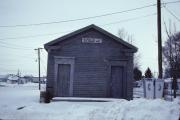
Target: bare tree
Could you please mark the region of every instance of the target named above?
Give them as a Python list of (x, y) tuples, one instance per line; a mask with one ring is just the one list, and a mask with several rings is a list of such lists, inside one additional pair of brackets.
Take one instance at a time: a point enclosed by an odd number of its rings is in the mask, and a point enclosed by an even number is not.
[(168, 38), (167, 39), (163, 48), (164, 61), (166, 69), (167, 72), (169, 68), (170, 73), (170, 77), (174, 78), (173, 79), (173, 84), (174, 94), (174, 98), (176, 98), (177, 81), (177, 78), (180, 78), (180, 32), (172, 32), (171, 27), (169, 27), (169, 31), (168, 32), (167, 28), (165, 23), (166, 33)]
[(134, 56), (134, 66), (132, 67), (136, 68), (139, 68), (139, 70), (141, 66), (140, 61), (140, 57), (141, 59), (140, 53), (135, 53)]
[(125, 40), (129, 43), (130, 43), (131, 45), (134, 40), (133, 36), (127, 33), (124, 28), (122, 28), (118, 30), (118, 36), (124, 40)]
[[(118, 30), (118, 36), (122, 39), (126, 41), (131, 44), (133, 44), (134, 39), (133, 36), (134, 35), (132, 35), (127, 32), (126, 32), (124, 28), (122, 28)], [(134, 56), (134, 66), (132, 67), (137, 68), (139, 69), (141, 65), (140, 66), (140, 61), (139, 63), (141, 56), (140, 58), (140, 53), (135, 53)]]
[[(180, 65), (179, 67), (180, 63), (180, 32), (176, 32), (175, 27), (174, 25), (174, 31), (172, 31), (171, 23), (170, 22), (169, 29), (168, 31), (166, 24), (164, 23), (167, 36), (167, 39), (163, 47), (163, 55), (164, 59), (163, 60), (166, 71), (170, 71), (169, 77), (173, 77), (173, 72), (175, 69), (180, 70)], [(178, 77), (180, 77), (179, 75)]]

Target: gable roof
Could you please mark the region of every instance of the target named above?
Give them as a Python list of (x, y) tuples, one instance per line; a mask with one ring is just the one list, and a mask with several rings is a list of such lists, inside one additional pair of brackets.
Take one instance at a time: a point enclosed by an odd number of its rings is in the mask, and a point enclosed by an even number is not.
[(82, 32), (86, 31), (93, 28), (94, 29), (100, 32), (101, 33), (106, 35), (120, 43), (125, 46), (132, 50), (132, 52), (136, 52), (137, 50), (137, 48), (136, 47), (132, 45), (127, 42), (126, 42), (120, 38), (103, 29), (93, 24), (90, 25), (85, 27), (70, 33), (54, 40), (49, 42), (45, 44), (44, 43), (44, 47), (47, 51), (52, 45), (53, 47), (53, 44), (55, 44), (64, 40), (68, 38), (78, 34)]

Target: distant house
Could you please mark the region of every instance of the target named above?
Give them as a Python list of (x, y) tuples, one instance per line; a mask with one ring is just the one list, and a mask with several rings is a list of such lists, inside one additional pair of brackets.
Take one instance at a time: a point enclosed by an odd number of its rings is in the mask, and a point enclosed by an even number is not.
[(27, 78), (21, 77), (20, 77), (18, 81), (18, 84), (26, 84), (24, 83), (30, 82)]
[(51, 95), (53, 97), (71, 97), (69, 96), (78, 97), (104, 97), (117, 98), (132, 99), (133, 93), (133, 55), (137, 50), (137, 48), (130, 44), (106, 31), (99, 27), (95, 25), (90, 25), (52, 41), (44, 45), (44, 46), (48, 53), (48, 59), (47, 82), (47, 90)]
[(13, 84), (17, 83), (18, 84), (24, 84), (28, 82), (32, 82), (32, 80), (26, 77), (18, 77), (18, 76), (13, 74), (9, 74), (8, 76), (7, 74), (7, 77), (5, 81), (8, 83)]
[[(39, 77), (32, 77), (32, 82), (37, 83), (39, 83)], [(45, 83), (46, 81), (46, 77), (40, 77), (40, 79), (41, 83)]]
[(11, 74), (10, 74), (7, 79), (7, 83), (13, 84), (18, 83), (19, 77), (15, 75)]

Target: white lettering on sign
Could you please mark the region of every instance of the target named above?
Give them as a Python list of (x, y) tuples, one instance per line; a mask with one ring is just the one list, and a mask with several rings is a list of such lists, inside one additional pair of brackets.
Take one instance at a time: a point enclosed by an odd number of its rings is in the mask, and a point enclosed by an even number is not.
[(92, 38), (86, 37), (88, 38), (82, 38), (82, 43), (102, 43), (102, 39), (98, 38)]

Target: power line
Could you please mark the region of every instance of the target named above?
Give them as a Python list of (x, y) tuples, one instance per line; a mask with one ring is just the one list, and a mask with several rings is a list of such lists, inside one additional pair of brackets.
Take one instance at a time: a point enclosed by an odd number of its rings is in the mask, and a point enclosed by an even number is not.
[(178, 3), (180, 2), (180, 0), (176, 0), (178, 1), (174, 1), (164, 2), (160, 4), (163, 5), (164, 4), (165, 5), (169, 4)]
[[(133, 11), (142, 9), (147, 8), (158, 5), (156, 4), (149, 4), (151, 5), (147, 5), (139, 7), (126, 10), (115, 12), (108, 13), (94, 16), (87, 17), (74, 19), (64, 20), (60, 21), (46, 22), (31, 24), (26, 24), (10, 25), (6, 25), (2, 26), (4, 25), (0, 26), (1, 27), (19, 27), (34, 26), (46, 25), (53, 24), (64, 23), (77, 21), (86, 20), (97, 18), (108, 16), (114, 15), (116, 14), (125, 13)], [(176, 3), (180, 2), (180, 0), (177, 1), (165, 2), (161, 4), (166, 4), (164, 5), (169, 4)]]
[[(23, 58), (27, 59), (36, 60), (36, 58), (31, 55), (16, 55), (17, 58), (17, 56), (22, 58), (19, 59), (23, 59)], [(12, 57), (12, 56), (11, 55), (11, 57)]]
[(9, 48), (9, 49), (20, 50), (31, 50), (33, 49), (28, 49), (15, 47), (10, 47), (5, 45), (1, 45), (0, 43), (0, 47)]
[[(30, 38), (41, 37), (45, 36), (49, 36), (57, 34), (71, 32), (76, 30), (67, 30), (69, 31), (64, 31), (55, 33), (45, 34), (40, 34), (28, 36), (22, 36), (16, 37), (4, 38), (0, 38), (0, 40), (15, 39), (19, 39)], [(131, 18), (118, 21), (104, 24), (99, 25), (102, 26), (104, 26), (116, 24), (124, 22), (127, 22), (135, 20), (146, 17), (150, 17), (151, 16), (156, 15), (156, 13), (152, 13), (152, 14), (142, 16)]]
[[(36, 59), (35, 58), (25, 57), (17, 55), (17, 57), (16, 58), (11, 56), (11, 58), (6, 58), (8, 57), (4, 58), (3, 59), (7, 60), (5, 61), (11, 63), (13, 61), (13, 62), (17, 60), (18, 60), (19, 63), (21, 59), (22, 60), (24, 61), (25, 60), (23, 59), (27, 59), (25, 61), (27, 62), (33, 62), (31, 61)], [(11, 62), (9, 62), (10, 60)], [(2, 57), (1, 58), (2, 60)], [(28, 60), (29, 61), (27, 61), (27, 60)]]
[(17, 47), (21, 47), (22, 49), (22, 47), (26, 49), (28, 49), (26, 48), (32, 49), (32, 48), (25, 46), (23, 46), (15, 44), (9, 43), (2, 41), (0, 41), (1, 44), (7, 45), (11, 45)]
[(149, 7), (154, 6), (157, 4), (153, 4), (149, 5), (140, 7), (127, 10), (116, 12), (104, 14), (95, 16), (88, 17), (75, 19), (61, 21), (53, 22), (42, 23), (32, 24), (21, 25), (7, 26), (0, 26), (1, 27), (14, 27), (29, 26), (33, 26), (38, 25), (49, 24), (60, 23), (69, 22), (83, 20), (87, 19), (91, 19), (101, 17), (112, 15), (122, 13), (128, 12), (136, 10), (143, 9)]
[[(2, 41), (0, 41), (0, 43), (7, 45), (13, 45), (13, 47), (5, 46), (4, 46), (0, 44), (1, 47), (10, 48), (11, 49), (26, 50), (32, 50), (30, 47), (22, 46), (15, 44), (9, 43)], [(138, 19), (144, 17), (142, 18), (151, 16), (156, 15), (156, 13), (152, 13), (154, 14), (151, 14), (143, 16), (136, 17), (122, 20), (110, 23), (99, 25), (101, 26), (105, 26), (119, 23), (124, 22), (126, 22)], [(33, 35), (35, 36), (24, 36), (15, 38), (11, 38), (13, 39), (23, 38), (28, 37), (38, 37), (38, 35)], [(48, 35), (59, 34), (57, 33), (53, 33), (51, 34), (46, 34)], [(40, 35), (43, 36), (43, 34)], [(10, 39), (10, 38), (6, 38), (9, 39)], [(72, 29), (71, 31), (73, 31)], [(46, 35), (45, 33), (44, 35)], [(0, 40), (2, 40), (1, 38)], [(22, 48), (23, 47), (25, 48)]]
[[(124, 22), (135, 20), (143, 17), (147, 17), (152, 16), (157, 14), (155, 13), (147, 15), (144, 16), (136, 17), (128, 19), (125, 19), (123, 20), (110, 23), (99, 25), (101, 26), (105, 26), (119, 23)], [(1, 47), (6, 47), (7, 48), (14, 49), (23, 50), (23, 49), (22, 46), (17, 45), (15, 44), (7, 43), (3, 41), (0, 41), (0, 43), (2, 43), (6, 45), (11, 45), (15, 46), (14, 45), (19, 47), (13, 48), (15, 47), (3, 46), (0, 44)], [(29, 37), (38, 37), (38, 35), (34, 35), (36, 36), (24, 36), (15, 38), (11, 38), (14, 39), (22, 38)], [(59, 34), (57, 33), (53, 33), (52, 34), (48, 34), (46, 35)], [(25, 49), (24, 50), (33, 50), (31, 49), (23, 48)], [(64, 31), (65, 32), (60, 32), (62, 33), (66, 32)], [(72, 29), (71, 31), (73, 31)], [(43, 36), (42, 34), (41, 36)], [(9, 39), (8, 37), (7, 39)], [(0, 40), (2, 40), (1, 38)], [(45, 37), (45, 34), (44, 35)], [(20, 47), (22, 48), (19, 48)]]
[(0, 38), (0, 40), (14, 39), (19, 39), (28, 38), (39, 37), (44, 36), (48, 36), (57, 34), (61, 33), (70, 32), (68, 31), (63, 31), (65, 32), (61, 32), (49, 34), (40, 34), (28, 36), (24, 36), (14, 37), (4, 38)]
[(40, 59), (42, 63), (43, 69), (44, 67), (44, 72), (47, 73), (46, 69), (47, 69), (45, 65), (45, 63), (43, 59)]
[(180, 18), (179, 18), (171, 11), (165, 6), (164, 7), (166, 11), (167, 11), (180, 22)]
[(5, 26), (0, 26), (1, 27), (18, 27), (33, 26), (37, 26), (42, 25), (53, 24), (62, 23), (71, 22), (84, 20), (97, 18), (102, 17), (109, 16), (117, 14), (124, 13), (136, 10), (138, 10), (154, 6), (157, 4), (150, 4), (152, 5), (148, 5), (140, 7), (130, 9), (116, 12), (109, 13), (93, 16), (88, 17), (73, 19), (59, 21), (49, 22), (40, 23), (32, 24), (23, 24), (8, 26), (9, 25)]
[[(156, 13), (152, 13), (154, 14), (151, 14), (143, 16), (137, 17), (126, 19), (123, 20), (110, 23), (99, 25), (101, 26), (105, 26), (119, 23), (124, 22), (126, 22), (138, 19), (144, 17), (142, 18), (151, 16), (156, 15)], [(10, 48), (10, 49), (25, 50), (33, 50), (31, 49), (25, 48), (21, 48), (23, 47), (15, 44), (9, 43), (3, 42), (5, 41), (0, 41), (0, 43), (2, 43), (6, 45), (11, 45), (15, 46), (14, 45), (19, 47), (14, 47), (4, 46), (0, 44), (1, 47)], [(20, 37), (17, 37), (16, 39), (21, 38), (25, 38), (25, 36), (24, 36)], [(56, 34), (58, 33), (53, 33), (51, 34), (46, 34), (49, 35)], [(30, 36), (26, 36), (27, 37), (32, 37)], [(36, 38), (38, 36), (37, 34)], [(73, 31), (72, 29), (71, 31)], [(35, 37), (34, 35), (33, 37)], [(14, 39), (16, 38), (12, 38)]]
[(152, 14), (146, 15), (132, 18), (122, 20), (118, 21), (105, 24), (100, 25), (100, 26), (104, 26), (116, 24), (124, 22), (126, 22), (139, 19), (142, 18), (153, 16), (157, 14), (158, 13), (154, 13)]

